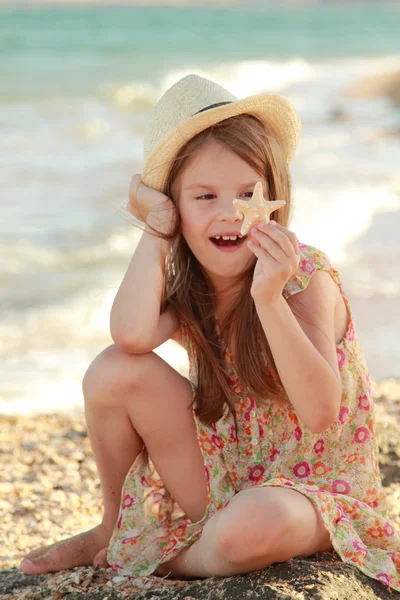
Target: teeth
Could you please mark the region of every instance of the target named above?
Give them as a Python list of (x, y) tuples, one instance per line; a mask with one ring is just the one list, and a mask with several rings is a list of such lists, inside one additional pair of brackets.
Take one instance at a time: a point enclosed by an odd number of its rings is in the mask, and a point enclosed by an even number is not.
[(224, 240), (236, 240), (237, 238), (242, 239), (244, 236), (240, 234), (232, 236), (223, 236), (217, 235), (219, 236), (215, 236), (212, 238), (218, 240), (222, 238)]

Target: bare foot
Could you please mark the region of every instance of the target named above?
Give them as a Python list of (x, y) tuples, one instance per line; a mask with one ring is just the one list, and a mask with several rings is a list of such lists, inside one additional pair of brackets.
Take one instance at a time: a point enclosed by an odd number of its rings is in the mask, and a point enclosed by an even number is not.
[(108, 547), (104, 547), (106, 548), (101, 549), (95, 556), (92, 563), (94, 567), (104, 568), (108, 568), (109, 564), (107, 560), (107, 555)]
[(105, 529), (102, 524), (92, 529), (72, 537), (34, 551), (29, 553), (20, 564), (19, 569), (25, 573), (30, 574), (39, 574), (59, 571), (72, 568), (76, 566), (81, 566), (92, 565), (94, 559), (99, 552), (107, 547), (111, 534), (110, 529)]

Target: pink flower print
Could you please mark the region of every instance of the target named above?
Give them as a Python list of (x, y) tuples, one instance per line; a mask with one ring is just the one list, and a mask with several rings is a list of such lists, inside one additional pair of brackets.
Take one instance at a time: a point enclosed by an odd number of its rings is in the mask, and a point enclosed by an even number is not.
[(355, 441), (358, 443), (364, 443), (369, 437), (369, 429), (366, 427), (358, 427), (355, 432), (354, 437)]
[(337, 507), (339, 512), (339, 516), (336, 521), (337, 522), (351, 524), (349, 519), (346, 516), (341, 506)]
[(370, 408), (370, 404), (369, 399), (367, 395), (363, 395), (358, 397), (358, 406), (360, 409), (368, 411)]
[(248, 400), (248, 406), (249, 410), (254, 409), (256, 407), (256, 403), (254, 399), (254, 397), (249, 395), (247, 398)]
[(316, 270), (316, 269), (315, 265), (313, 261), (309, 259), (303, 259), (300, 264), (300, 267), (302, 271), (309, 274), (309, 275), (313, 275)]
[(259, 481), (265, 472), (265, 468), (261, 465), (255, 465), (250, 471), (249, 475), (249, 479), (256, 482)]
[(355, 328), (352, 320), (349, 326), (348, 332), (348, 336), (347, 336), (349, 341), (354, 341), (355, 333)]
[(383, 529), (386, 535), (389, 537), (393, 536), (395, 532), (392, 526), (389, 522), (386, 522), (384, 526), (383, 525)]
[(364, 556), (368, 554), (368, 549), (361, 541), (357, 540), (356, 540), (354, 541), (353, 542), (353, 547), (358, 551), (362, 552), (364, 555)]
[(301, 478), (307, 477), (309, 476), (311, 471), (309, 465), (306, 461), (302, 461), (304, 462), (297, 463), (294, 468), (293, 470), (296, 477)]
[(143, 487), (152, 487), (148, 480), (143, 476), (141, 478), (141, 483)]
[(122, 520), (122, 513), (119, 517), (119, 518), (117, 522), (117, 528), (119, 529), (121, 528)]
[(314, 444), (313, 449), (315, 453), (322, 453), (324, 450), (324, 440), (322, 439), (318, 439), (316, 443)]
[(224, 443), (219, 436), (215, 435), (212, 435), (211, 439), (217, 447), (217, 448), (221, 449), (224, 447)]
[(231, 442), (235, 442), (237, 441), (236, 430), (234, 425), (231, 425), (231, 429), (229, 441)]
[(270, 461), (273, 462), (274, 462), (280, 453), (280, 451), (275, 448), (273, 448), (270, 453), (269, 458)]
[(338, 480), (340, 479), (333, 481), (332, 486), (332, 490), (334, 493), (343, 494), (349, 494), (351, 489), (349, 483), (344, 480)]
[(385, 584), (389, 586), (390, 585), (390, 581), (391, 579), (389, 575), (385, 573), (380, 573), (375, 576), (377, 580), (381, 581), (380, 582)]
[(263, 438), (264, 436), (264, 429), (260, 423), (259, 426), (259, 434), (260, 438)]
[(386, 552), (388, 556), (393, 560), (391, 561), (395, 561), (396, 557), (396, 556), (395, 552), (391, 551), (388, 551)]
[(309, 493), (313, 493), (315, 494), (320, 493), (320, 489), (316, 488), (308, 487), (303, 488)]
[(159, 492), (155, 492), (149, 496), (149, 503), (151, 506), (158, 505), (163, 499), (164, 501), (165, 496), (163, 493)]
[(343, 424), (345, 423), (349, 414), (349, 408), (344, 406), (340, 408), (339, 417), (339, 421)]
[(210, 477), (209, 468), (205, 466), (205, 469), (204, 467), (206, 481), (209, 485), (210, 482)]
[(345, 354), (341, 349), (337, 348), (336, 349), (337, 357), (339, 368), (342, 368), (345, 363)]
[(296, 427), (294, 431), (294, 434), (297, 441), (300, 441), (302, 437), (303, 433), (301, 428), (300, 427)]
[(129, 495), (130, 494), (125, 494), (124, 496), (122, 509), (129, 508), (134, 504), (134, 498)]

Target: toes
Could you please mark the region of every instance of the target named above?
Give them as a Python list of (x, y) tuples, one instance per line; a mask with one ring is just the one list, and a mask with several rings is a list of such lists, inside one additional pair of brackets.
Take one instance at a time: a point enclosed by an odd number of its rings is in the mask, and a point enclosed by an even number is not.
[(104, 568), (108, 568), (109, 564), (107, 560), (107, 553), (108, 547), (105, 547), (96, 554), (93, 560), (93, 566), (95, 567)]
[(32, 574), (32, 575), (45, 573), (50, 571), (44, 560), (40, 560), (40, 557), (37, 557), (34, 563), (32, 559), (25, 558), (19, 566), (19, 570), (27, 574)]
[(44, 550), (42, 553), (36, 556), (30, 556), (23, 560), (19, 568), (22, 571), (28, 574), (43, 574), (71, 568), (76, 566), (77, 562), (54, 545), (51, 549)]
[(28, 553), (23, 559), (23, 560), (27, 560), (29, 561), (34, 560), (45, 554), (47, 552), (48, 548), (44, 547), (41, 547), (41, 548), (34, 550)]

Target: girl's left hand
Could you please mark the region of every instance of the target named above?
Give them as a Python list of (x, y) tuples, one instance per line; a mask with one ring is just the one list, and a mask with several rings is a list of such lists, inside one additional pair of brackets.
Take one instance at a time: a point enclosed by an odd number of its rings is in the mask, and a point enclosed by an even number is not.
[(251, 240), (247, 242), (249, 247), (258, 259), (254, 270), (253, 281), (250, 292), (255, 302), (266, 304), (273, 302), (281, 297), (284, 287), (298, 267), (300, 260), (298, 240), (295, 234), (273, 220), (268, 223), (260, 222), (249, 231)]

